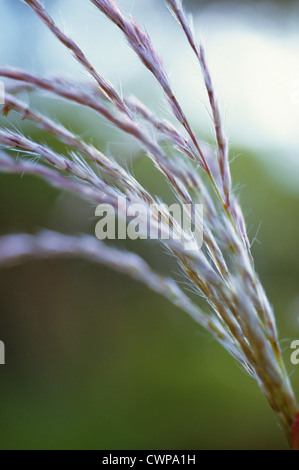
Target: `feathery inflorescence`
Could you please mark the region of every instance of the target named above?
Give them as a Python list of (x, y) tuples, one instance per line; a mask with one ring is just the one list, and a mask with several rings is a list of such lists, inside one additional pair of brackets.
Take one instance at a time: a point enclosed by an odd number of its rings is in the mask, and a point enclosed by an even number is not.
[[(46, 258), (54, 256), (78, 256), (97, 263), (102, 263), (131, 276), (162, 295), (186, 312), (213, 335), (257, 382), (277, 416), (289, 440), (298, 409), (295, 397), (282, 359), (273, 311), (255, 270), (243, 214), (237, 199), (232, 192), (228, 145), (218, 102), (202, 44), (198, 41), (180, 0), (165, 0), (193, 51), (199, 64), (210, 106), (215, 135), (216, 149), (215, 154), (209, 146), (198, 139), (181, 105), (175, 96), (167, 71), (147, 32), (141, 28), (131, 16), (125, 16), (114, 0), (90, 0), (96, 8), (120, 29), (129, 45), (160, 86), (176, 125), (161, 119), (134, 97), (123, 97), (114, 87), (90, 62), (76, 42), (61, 30), (38, 0), (25, 0), (55, 36), (73, 55), (92, 79), (82, 84), (65, 80), (40, 77), (16, 68), (0, 67), (0, 76), (8, 81), (3, 114), (7, 115), (12, 111), (29, 120), (73, 150), (65, 156), (16, 132), (4, 128), (0, 129), (0, 142), (3, 148), (0, 153), (0, 170), (9, 173), (34, 175), (63, 190), (69, 191), (94, 203), (108, 203), (116, 209), (119, 217), (126, 221), (125, 201), (141, 204), (147, 217), (155, 224), (162, 223), (162, 232), (170, 223), (172, 232), (181, 236), (160, 240), (176, 259), (191, 285), (206, 302), (208, 312), (203, 312), (172, 279), (154, 272), (143, 259), (135, 254), (118, 250), (90, 236), (75, 237), (51, 232), (43, 232), (36, 235), (11, 235), (0, 238), (0, 265), (14, 264), (30, 258)], [(184, 242), (190, 236), (177, 222), (166, 207), (161, 211), (161, 201), (149, 193), (126, 169), (103, 152), (60, 124), (32, 109), (18, 98), (19, 91), (26, 89), (29, 94), (38, 90), (87, 108), (98, 114), (119, 130), (135, 139), (145, 154), (164, 176), (182, 207), (188, 207), (187, 215), (193, 223), (196, 204), (203, 204), (204, 219), (202, 227), (204, 246), (186, 251)], [(21, 157), (15, 160), (7, 151), (13, 149), (19, 151)], [(39, 162), (32, 162), (27, 156), (38, 157)], [(172, 151), (165, 154), (165, 142)], [(105, 179), (106, 174), (110, 178), (109, 185)]]

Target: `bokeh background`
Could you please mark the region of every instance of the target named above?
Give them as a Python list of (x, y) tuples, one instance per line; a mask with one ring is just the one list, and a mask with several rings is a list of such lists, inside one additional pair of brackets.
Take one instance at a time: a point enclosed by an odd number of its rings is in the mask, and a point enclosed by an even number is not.
[[(5, 342), (7, 364), (0, 367), (0, 449), (286, 449), (286, 444), (272, 412), (255, 384), (217, 344), (189, 318), (141, 285), (111, 270), (76, 260), (31, 261), (24, 265), (0, 271), (0, 339)], [(299, 339), (298, 235), (299, 171), (298, 145), (299, 141), (299, 6), (297, 1), (266, 2), (260, 1), (189, 1), (184, 3), (193, 14), (195, 26), (206, 46), (211, 69), (224, 113), (231, 149), (233, 179), (246, 215), (251, 239), (258, 238), (253, 247), (257, 268), (276, 313), (287, 367), (299, 396), (299, 367), (290, 363), (290, 340)], [(134, 93), (161, 116), (169, 118), (167, 108), (155, 83), (128, 48), (118, 31), (85, 0), (46, 0), (45, 4), (58, 23), (76, 39), (96, 66), (126, 95)], [(0, 234), (25, 231), (33, 233), (42, 228), (60, 230), (66, 233), (83, 232), (95, 233), (94, 207), (53, 189), (35, 178), (0, 175)], [(180, 30), (161, 0), (119, 0), (120, 6), (137, 17), (148, 30), (162, 55), (175, 89), (200, 137), (212, 141), (212, 126), (206, 110), (206, 100), (198, 68)], [(0, 64), (18, 66), (37, 73), (83, 80), (85, 75), (73, 59), (25, 4), (15, 0), (0, 0), (1, 23), (0, 36)], [(146, 187), (170, 202), (171, 194), (161, 178), (133, 141), (124, 137), (93, 114), (40, 95), (32, 96), (23, 94), (22, 98), (38, 109), (59, 120), (126, 164)], [(121, 242), (123, 246), (141, 253), (155, 268), (179, 278), (178, 267), (153, 244)], [(66, 149), (12, 113), (8, 119), (1, 118), (0, 126), (12, 126), (62, 151)]]

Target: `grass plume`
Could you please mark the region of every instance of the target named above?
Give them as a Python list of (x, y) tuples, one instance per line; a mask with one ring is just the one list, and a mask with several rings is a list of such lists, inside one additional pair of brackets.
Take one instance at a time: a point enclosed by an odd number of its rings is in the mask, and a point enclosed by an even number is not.
[[(116, 204), (119, 197), (142, 204), (152, 220), (156, 222), (158, 218), (158, 200), (118, 163), (74, 133), (23, 103), (18, 97), (19, 91), (25, 89), (30, 93), (40, 90), (60, 99), (68, 100), (99, 114), (115, 128), (134, 138), (171, 187), (176, 198), (182, 206), (187, 204), (193, 209), (198, 202), (204, 206), (204, 248), (188, 252), (179, 240), (165, 240), (161, 241), (176, 259), (191, 285), (206, 301), (206, 312), (202, 311), (172, 279), (154, 272), (144, 260), (135, 254), (118, 250), (87, 235), (69, 236), (52, 232), (43, 232), (36, 235), (10, 235), (0, 238), (0, 266), (22, 262), (29, 258), (48, 258), (53, 256), (82, 257), (96, 263), (105, 264), (142, 282), (190, 315), (224, 347), (256, 381), (275, 413), (291, 445), (292, 439), (292, 427), (298, 412), (298, 406), (282, 358), (274, 314), (255, 269), (242, 210), (237, 199), (231, 191), (231, 175), (229, 163), (229, 149), (219, 106), (203, 47), (198, 41), (180, 0), (165, 0), (198, 60), (209, 101), (213, 123), (216, 147), (215, 153), (196, 136), (182, 107), (175, 95), (167, 71), (147, 32), (142, 29), (132, 17), (124, 14), (114, 0), (89, 0), (94, 4), (96, 13), (103, 14), (121, 30), (128, 44), (159, 85), (177, 125), (159, 119), (152, 111), (134, 97), (123, 97), (105, 77), (95, 69), (77, 43), (62, 31), (38, 0), (25, 0), (64, 47), (68, 49), (90, 77), (84, 84), (40, 77), (20, 69), (0, 66), (0, 74), (8, 83), (3, 114), (8, 115), (13, 110), (71, 148), (73, 153), (65, 156), (16, 132), (0, 128), (0, 141), (3, 149), (0, 154), (0, 170), (7, 173), (32, 174), (63, 190), (71, 192), (94, 203), (109, 203), (119, 211), (118, 216), (125, 218), (125, 212)], [(173, 232), (180, 229), (166, 209), (163, 214), (164, 222), (171, 219)], [(16, 160), (9, 154), (9, 150), (18, 150), (22, 156)], [(171, 156), (165, 153), (163, 146), (165, 139), (171, 149)], [(39, 157), (38, 163), (28, 160), (28, 156)], [(106, 174), (112, 179), (110, 185), (104, 180)], [(187, 216), (192, 219), (192, 210)]]

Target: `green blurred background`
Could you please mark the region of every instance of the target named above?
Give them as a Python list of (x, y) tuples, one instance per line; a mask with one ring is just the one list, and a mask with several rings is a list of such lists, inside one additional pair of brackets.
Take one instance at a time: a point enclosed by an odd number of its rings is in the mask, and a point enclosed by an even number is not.
[[(0, 449), (286, 449), (286, 444), (272, 412), (256, 385), (220, 347), (193, 321), (142, 285), (108, 269), (77, 260), (51, 260), (29, 262), (20, 266), (0, 271), (0, 338), (6, 345), (6, 365), (0, 367), (0, 417), (2, 426)], [(234, 184), (242, 186), (238, 191), (252, 240), (261, 222), (257, 241), (253, 246), (257, 269), (276, 313), (286, 364), (296, 391), (299, 396), (299, 367), (290, 363), (290, 342), (299, 338), (298, 239), (299, 228), (298, 213), (299, 193), (285, 174), (269, 168), (269, 153), (261, 143), (261, 151), (236, 143), (231, 138), (231, 156), (241, 154), (232, 164)], [(43, 227), (70, 233), (86, 231), (92, 234), (95, 226), (94, 207), (52, 188), (35, 178), (0, 174), (0, 234), (25, 231), (33, 233)], [(169, 200), (169, 191), (156, 171), (130, 140), (123, 143), (123, 137), (92, 114), (73, 106), (54, 102), (40, 97), (30, 98), (30, 102), (95, 143), (102, 149), (113, 153), (128, 166), (147, 188)], [(150, 242), (134, 243), (127, 242), (117, 245), (138, 251), (158, 270), (178, 276), (178, 267)], [(160, 95), (149, 79), (148, 89), (133, 72), (124, 84), (124, 92), (134, 91), (156, 110), (161, 111)], [(0, 125), (14, 126), (40, 141), (45, 141), (63, 153), (65, 148), (11, 113), (8, 120), (1, 117)], [(28, 28), (37, 24), (33, 14), (17, 2), (0, 1), (7, 15), (25, 13), (28, 20)], [(31, 55), (14, 54), (17, 42), (11, 52), (13, 64), (38, 69), (37, 60)], [(210, 138), (210, 133), (197, 127), (200, 136)], [(194, 13), (201, 2), (188, 2)], [(8, 63), (5, 50), (1, 59), (1, 63)], [(154, 2), (152, 22), (159, 2)], [(283, 160), (284, 156), (278, 149), (278, 157)], [(58, 14), (53, 1), (52, 12)], [(258, 2), (246, 2), (252, 7)], [(265, 8), (272, 8), (270, 1)]]

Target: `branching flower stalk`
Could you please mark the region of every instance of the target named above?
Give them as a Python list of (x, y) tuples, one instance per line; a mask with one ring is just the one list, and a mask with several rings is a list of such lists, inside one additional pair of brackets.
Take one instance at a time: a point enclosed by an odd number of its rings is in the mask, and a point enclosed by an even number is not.
[[(88, 235), (70, 236), (52, 232), (43, 232), (36, 235), (10, 235), (0, 238), (0, 266), (15, 264), (27, 259), (66, 256), (82, 257), (96, 263), (105, 264), (142, 282), (187, 313), (211, 334), (242, 366), (256, 381), (276, 414), (290, 444), (298, 442), (298, 428), (296, 419), (298, 406), (282, 358), (273, 311), (255, 270), (243, 214), (237, 199), (232, 192), (228, 145), (220, 110), (203, 47), (198, 41), (180, 0), (164, 0), (179, 24), (198, 61), (209, 101), (216, 142), (215, 152), (196, 136), (181, 105), (175, 96), (171, 83), (162, 61), (149, 36), (132, 17), (124, 15), (114, 0), (91, 0), (97, 11), (102, 13), (122, 31), (128, 44), (159, 85), (177, 125), (162, 120), (135, 97), (123, 97), (115, 88), (91, 63), (76, 42), (62, 31), (38, 0), (25, 0), (59, 41), (68, 49), (90, 77), (83, 84), (67, 81), (62, 77), (54, 79), (39, 77), (23, 70), (0, 66), (0, 77), (7, 79), (7, 91), (2, 111), (5, 116), (14, 111), (65, 144), (70, 153), (63, 155), (18, 133), (5, 128), (0, 128), (0, 170), (6, 173), (35, 175), (62, 190), (69, 191), (93, 203), (110, 203), (118, 212), (118, 217), (126, 220), (125, 204), (119, 205), (119, 200), (142, 204), (145, 216), (149, 216), (154, 224), (162, 223), (162, 231), (169, 229), (180, 237), (160, 240), (181, 267), (190, 284), (206, 302), (207, 311), (203, 312), (172, 279), (154, 272), (142, 258), (133, 253), (118, 250)], [(100, 149), (86, 142), (61, 124), (32, 109), (17, 97), (22, 89), (32, 94), (39, 90), (59, 99), (64, 99), (91, 110), (119, 130), (135, 139), (144, 153), (164, 176), (182, 207), (188, 206), (187, 217), (194, 223), (194, 209), (198, 203), (203, 204), (204, 212), (203, 234), (204, 244), (203, 249), (186, 250), (184, 242), (189, 236), (165, 207), (161, 212), (161, 201), (152, 195), (123, 167)], [(18, 160), (9, 154), (11, 150), (18, 151)], [(33, 156), (39, 162), (26, 158)], [(106, 175), (111, 179), (107, 184)], [(165, 142), (169, 151), (165, 152)]]

